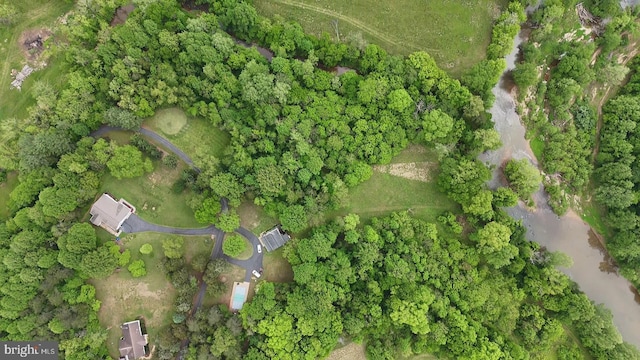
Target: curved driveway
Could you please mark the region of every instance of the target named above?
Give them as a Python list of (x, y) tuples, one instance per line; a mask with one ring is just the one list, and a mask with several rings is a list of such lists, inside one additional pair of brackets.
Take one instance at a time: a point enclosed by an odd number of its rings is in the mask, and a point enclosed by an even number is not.
[[(234, 231), (246, 238), (252, 245), (254, 251), (251, 258), (244, 260), (234, 259), (222, 253), (222, 240), (225, 234), (222, 230), (213, 225), (203, 228), (181, 228), (171, 227), (150, 223), (133, 213), (122, 225), (122, 230), (127, 233), (136, 233), (149, 231), (183, 235), (202, 235), (211, 234), (215, 240), (213, 249), (210, 256), (210, 261), (220, 258), (230, 263), (241, 267), (245, 269), (245, 281), (250, 282), (253, 271), (261, 271), (263, 264), (263, 253), (258, 253), (257, 247), (260, 243), (258, 238), (252, 232), (245, 228), (240, 227)], [(168, 140), (151, 130), (144, 128), (140, 128), (138, 132), (156, 141), (176, 155), (187, 164), (199, 173), (200, 169), (194, 166), (193, 162), (187, 155)], [(202, 280), (198, 293), (195, 297), (190, 317), (198, 311), (202, 304), (203, 299), (206, 292), (207, 284)], [(126, 129), (104, 125), (89, 135), (95, 137), (100, 137), (111, 131), (126, 131)], [(181, 344), (181, 348), (177, 355), (177, 359), (183, 359), (184, 351), (189, 346), (189, 339), (185, 339)], [(228, 200), (225, 198), (221, 198), (221, 208), (222, 212), (228, 212)]]
[[(214, 235), (215, 239), (223, 239), (225, 233), (213, 225), (203, 228), (181, 228), (171, 227), (150, 223), (141, 218), (134, 213), (122, 224), (122, 230), (127, 233), (134, 233), (150, 231), (183, 235), (203, 235), (210, 234)], [(222, 258), (231, 263), (242, 267), (246, 269), (245, 281), (250, 281), (253, 270), (260, 271), (263, 265), (263, 254), (257, 252), (257, 247), (260, 243), (258, 238), (252, 232), (245, 228), (240, 227), (234, 231), (247, 239), (253, 246), (253, 254), (251, 258), (244, 260), (233, 259), (227, 256), (222, 253), (222, 241), (216, 241), (210, 257), (211, 261), (217, 258)], [(193, 161), (187, 155), (168, 140), (151, 130), (144, 128), (140, 128), (138, 132), (156, 141), (168, 149), (176, 155), (195, 170), (199, 172), (201, 171), (193, 165)], [(89, 134), (93, 137), (98, 137), (103, 136), (111, 131), (127, 131), (126, 129), (105, 125)], [(221, 198), (221, 212), (228, 212), (228, 200), (225, 198)], [(201, 304), (201, 296), (199, 296), (197, 304)], [(200, 293), (204, 293), (202, 288)]]

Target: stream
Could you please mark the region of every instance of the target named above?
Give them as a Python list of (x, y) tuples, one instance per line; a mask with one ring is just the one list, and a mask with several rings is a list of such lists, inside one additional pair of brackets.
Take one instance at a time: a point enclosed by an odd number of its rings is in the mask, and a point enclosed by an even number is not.
[[(560, 251), (570, 255), (574, 262), (573, 267), (560, 269), (577, 283), (582, 291), (595, 302), (604, 304), (613, 314), (613, 320), (626, 342), (640, 347), (640, 297), (630, 283), (618, 274), (608, 255), (589, 226), (574, 212), (570, 210), (566, 215), (559, 217), (553, 213), (547, 202), (547, 195), (541, 187), (533, 196), (538, 208), (531, 211), (525, 208), (523, 204), (505, 210), (514, 218), (522, 221), (527, 230), (527, 238), (538, 243), (551, 251)], [(492, 90), (496, 98), (494, 105), (490, 110), (495, 124), (495, 128), (500, 134), (503, 145), (500, 149), (482, 154), (478, 159), (495, 167), (489, 187), (494, 188), (500, 186), (500, 165), (511, 157), (517, 159), (528, 158), (533, 164), (539, 165), (525, 137), (525, 130), (515, 109), (515, 103), (510, 93), (505, 89), (505, 73), (514, 68), (519, 44), (524, 40), (520, 35), (515, 39), (514, 50), (506, 57), (507, 69), (496, 86)]]

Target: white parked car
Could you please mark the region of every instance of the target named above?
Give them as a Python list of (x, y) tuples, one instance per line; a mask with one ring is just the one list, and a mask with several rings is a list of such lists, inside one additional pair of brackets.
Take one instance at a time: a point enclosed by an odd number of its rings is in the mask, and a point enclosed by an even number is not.
[(262, 248), (260, 244), (258, 244), (257, 247), (257, 251), (258, 253), (262, 253)]
[(256, 278), (260, 278), (261, 276), (261, 275), (258, 271), (254, 270), (253, 269), (252, 273)]

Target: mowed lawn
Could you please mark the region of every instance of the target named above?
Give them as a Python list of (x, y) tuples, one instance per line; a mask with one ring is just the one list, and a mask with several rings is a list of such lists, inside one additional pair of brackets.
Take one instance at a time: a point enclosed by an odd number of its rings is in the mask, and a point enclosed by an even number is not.
[(325, 220), (351, 213), (359, 214), (362, 223), (373, 217), (385, 216), (393, 212), (408, 210), (412, 216), (428, 221), (435, 222), (437, 217), (446, 210), (452, 211), (456, 210), (456, 204), (439, 191), (436, 184), (438, 167), (436, 156), (433, 151), (420, 146), (411, 145), (392, 160), (392, 165), (376, 167), (371, 178), (351, 189), (343, 207), (336, 211), (328, 213)]
[(107, 192), (118, 198), (123, 198), (136, 207), (138, 216), (150, 222), (166, 226), (181, 227), (205, 227), (195, 220), (194, 213), (187, 203), (188, 194), (187, 190), (180, 194), (175, 194), (171, 188), (174, 182), (177, 181), (186, 165), (182, 163), (175, 169), (170, 169), (155, 161), (154, 166), (154, 171), (137, 178), (118, 179), (108, 174), (104, 176), (100, 192)]
[(65, 80), (63, 74), (66, 70), (61, 59), (49, 59), (47, 67), (31, 74), (22, 85), (22, 91), (8, 89), (12, 80), (11, 69), (21, 70), (26, 61), (25, 57), (20, 47), (20, 36), (26, 30), (45, 28), (52, 29), (57, 18), (69, 11), (73, 6), (73, 2), (62, 0), (30, 0), (28, 1), (8, 1), (18, 10), (19, 14), (11, 26), (0, 26), (0, 121), (7, 117), (24, 118), (27, 114), (26, 108), (34, 102), (32, 98), (31, 85), (38, 80), (46, 81), (55, 87), (63, 84)]
[(307, 32), (318, 35), (325, 31), (336, 41), (337, 37), (334, 21), (337, 20), (340, 42), (355, 38), (363, 38), (368, 43), (378, 44), (392, 54), (405, 55), (420, 50), (428, 51), (440, 66), (454, 76), (458, 76), (485, 57), (486, 48), (490, 41), (492, 24), (508, 1), (504, 0), (433, 0), (427, 1), (405, 0), (384, 1), (364, 0), (255, 0), (254, 4), (261, 14), (271, 17), (277, 14), (282, 16), (286, 19), (298, 21)]
[[(166, 238), (169, 234), (153, 233), (142, 233), (123, 236), (122, 240), (125, 248), (131, 250), (131, 261), (142, 259), (145, 263), (147, 274), (139, 278), (133, 278), (127, 269), (123, 268), (105, 279), (93, 280), (89, 281), (96, 287), (96, 297), (103, 303), (99, 312), (99, 319), (102, 325), (109, 330), (107, 346), (111, 355), (117, 358), (118, 350), (118, 341), (121, 336), (120, 325), (125, 322), (134, 320), (140, 316), (144, 317), (151, 347), (157, 342), (159, 334), (167, 328), (172, 321), (173, 307), (175, 292), (162, 267), (161, 262), (164, 257), (162, 250), (162, 240)], [(200, 252), (209, 253), (214, 243), (207, 236), (184, 236), (185, 253), (194, 254)], [(140, 247), (146, 243), (152, 244), (153, 250), (150, 255), (144, 255), (139, 252)]]
[(217, 158), (221, 158), (225, 149), (230, 142), (230, 138), (228, 134), (221, 130), (216, 128), (206, 120), (201, 118), (187, 116), (184, 111), (178, 108), (168, 108), (166, 109), (158, 110), (154, 116), (146, 120), (143, 125), (156, 132), (170, 141), (189, 156), (190, 156), (196, 165), (198, 164), (198, 158), (204, 156), (211, 155)]

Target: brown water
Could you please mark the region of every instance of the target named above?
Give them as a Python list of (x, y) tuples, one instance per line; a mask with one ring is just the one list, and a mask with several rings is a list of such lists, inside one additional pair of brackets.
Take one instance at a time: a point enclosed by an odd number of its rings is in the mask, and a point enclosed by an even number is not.
[[(594, 232), (576, 213), (570, 212), (566, 215), (559, 217), (553, 213), (547, 203), (547, 195), (542, 188), (533, 196), (538, 208), (529, 212), (522, 204), (506, 210), (513, 218), (522, 220), (527, 230), (528, 239), (537, 242), (551, 251), (561, 251), (572, 257), (574, 262), (572, 268), (562, 269), (569, 277), (579, 285), (581, 290), (595, 302), (604, 304), (613, 314), (613, 320), (620, 331), (625, 341), (640, 347), (640, 296), (629, 282), (617, 273), (615, 263), (609, 256)], [(505, 73), (499, 83), (493, 90), (496, 100), (491, 110), (496, 130), (500, 133), (503, 147), (495, 151), (482, 154), (479, 158), (486, 163), (498, 169), (503, 162), (512, 157), (518, 159), (526, 158), (537, 165), (537, 161), (524, 137), (525, 131), (516, 112), (513, 98), (505, 88)], [(519, 45), (524, 39), (517, 37), (513, 51), (507, 58), (507, 71), (513, 68)], [(493, 178), (488, 185), (493, 188), (500, 185), (499, 171), (494, 169)]]

